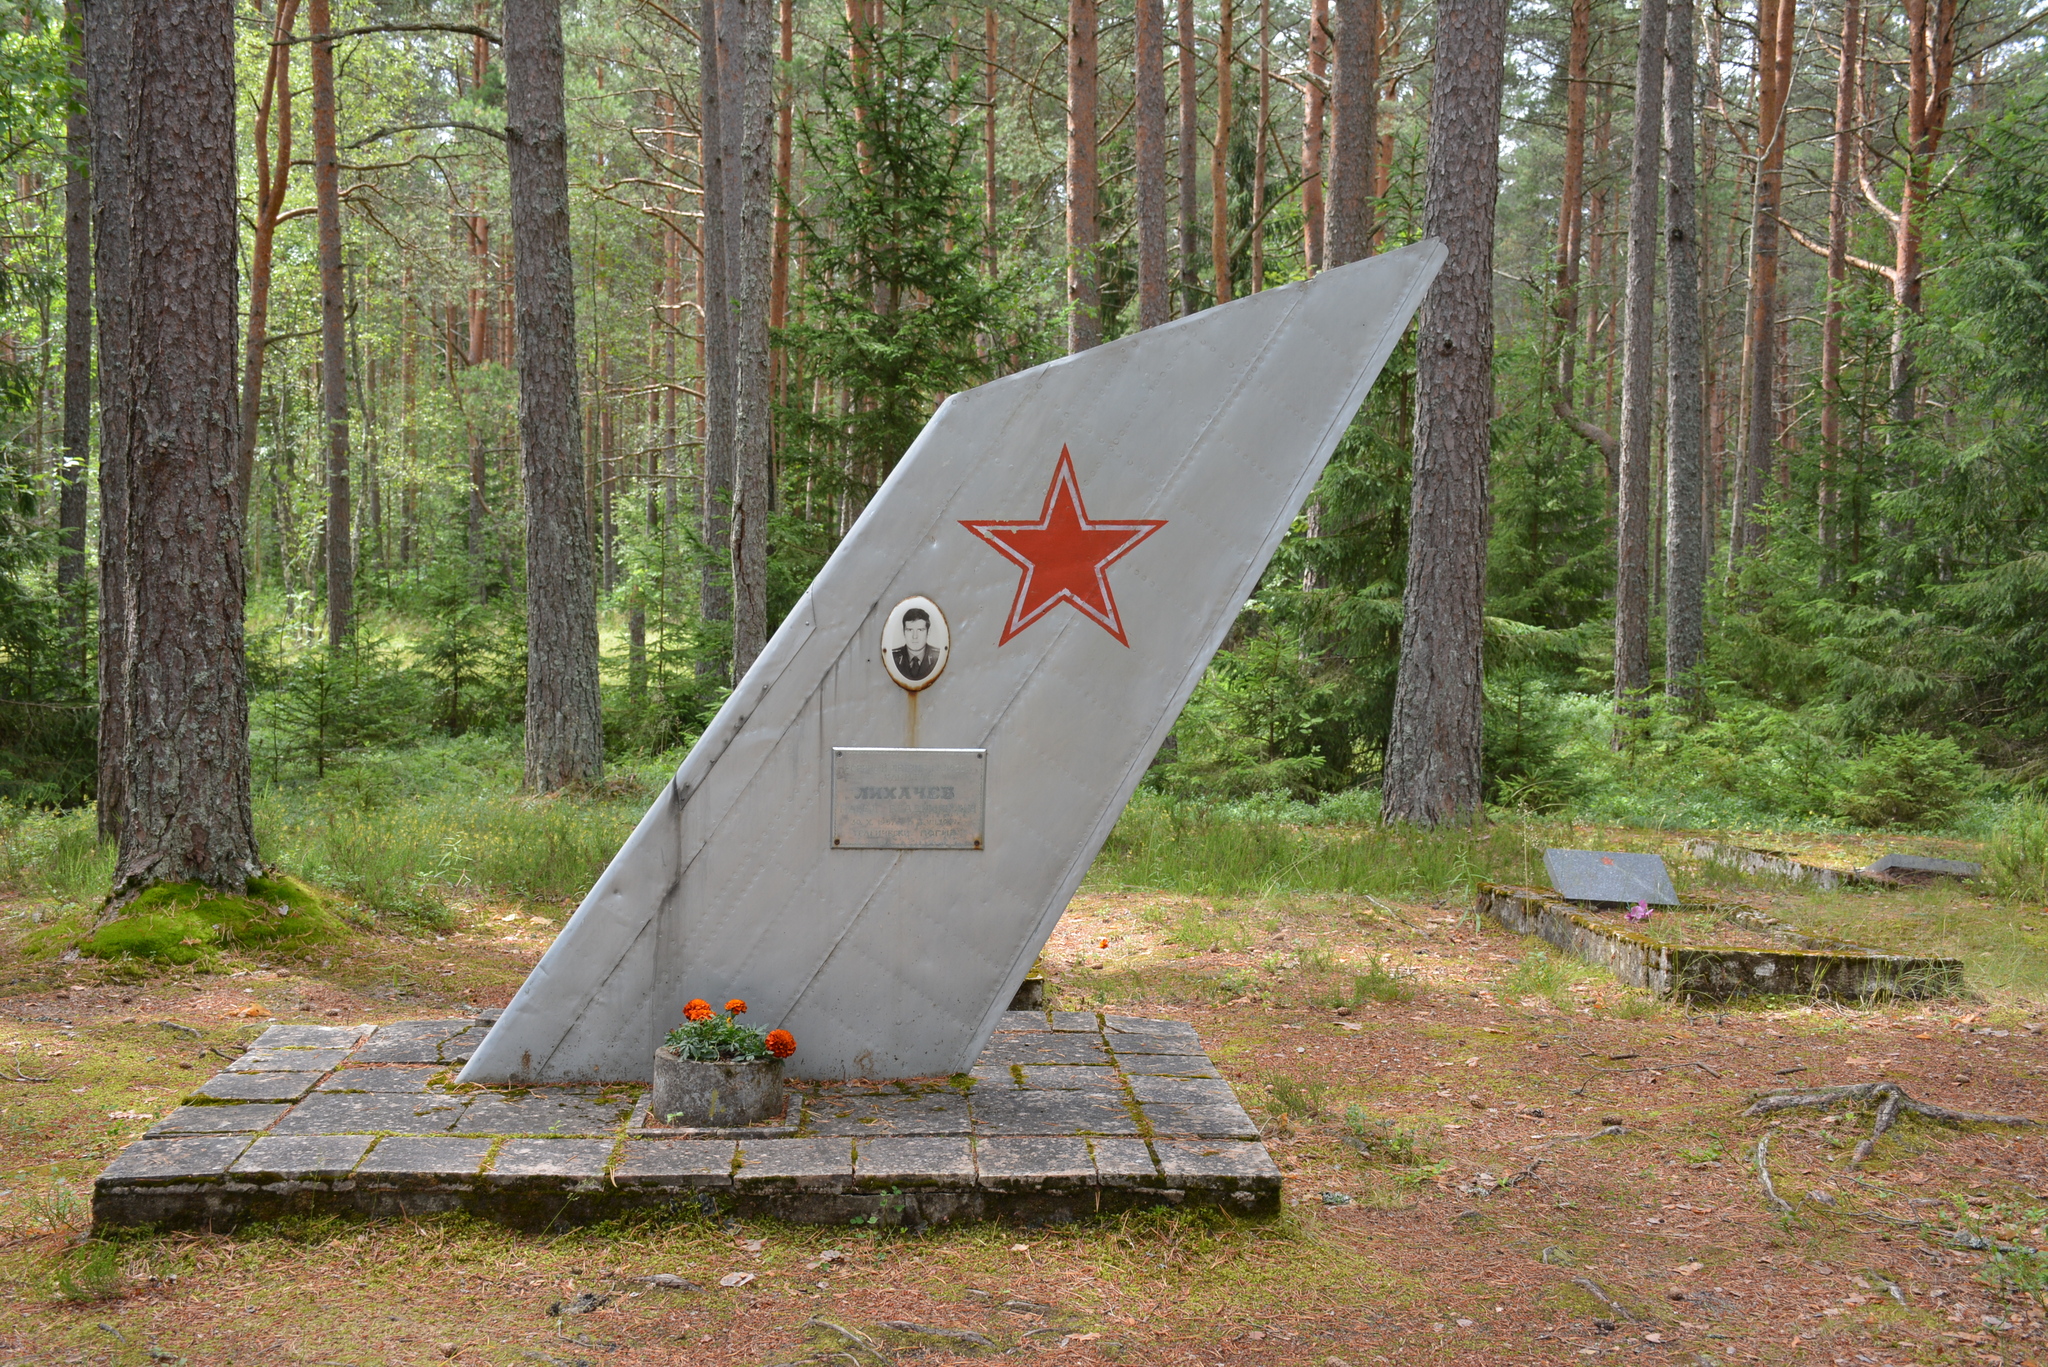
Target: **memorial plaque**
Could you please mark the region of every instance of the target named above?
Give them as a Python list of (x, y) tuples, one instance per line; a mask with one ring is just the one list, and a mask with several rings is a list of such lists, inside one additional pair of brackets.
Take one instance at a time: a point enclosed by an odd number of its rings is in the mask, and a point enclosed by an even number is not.
[(1890, 875), (1909, 874), (1973, 879), (1981, 875), (1982, 867), (1980, 863), (1893, 853), (1889, 853), (1860, 871), (1872, 875)]
[(1630, 904), (1641, 902), (1662, 906), (1678, 905), (1678, 898), (1661, 856), (1654, 854), (1551, 849), (1545, 851), (1544, 862), (1554, 888), (1565, 900)]
[(986, 750), (972, 749), (834, 747), (832, 754), (832, 845), (842, 849), (979, 849), (983, 848)]

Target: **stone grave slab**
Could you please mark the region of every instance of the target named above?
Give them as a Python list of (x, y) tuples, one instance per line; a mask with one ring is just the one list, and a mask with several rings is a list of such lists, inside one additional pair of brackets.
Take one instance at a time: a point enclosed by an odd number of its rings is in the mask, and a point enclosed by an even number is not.
[(1896, 878), (1900, 875), (1917, 875), (1927, 877), (1948, 877), (1960, 879), (1972, 879), (1981, 876), (1982, 865), (1976, 862), (1944, 859), (1895, 853), (1888, 853), (1859, 871), (1867, 875)]
[(259, 1048), (250, 1049), (227, 1066), (230, 1072), (302, 1071), (325, 1072), (339, 1065), (348, 1054), (343, 1048)]
[[(1281, 1185), (1248, 1117), (1186, 1024), (1070, 1012), (1015, 1015), (1022, 1028), (999, 1031), (967, 1081), (892, 1084), (795, 1082), (785, 1123), (761, 1133), (662, 1135), (633, 1124), (646, 1105), (637, 1086), (541, 1086), (510, 1093), (453, 1086), (448, 1062), (388, 1061), (468, 1047), (491, 1027), (484, 1019), (400, 1022), (347, 1035), (289, 1034), (250, 1052), (265, 1056), (336, 1056), (327, 1071), (228, 1069), (200, 1086), (201, 1103), (181, 1106), (119, 1155), (94, 1188), (97, 1224), (231, 1229), (238, 1221), (291, 1214), (428, 1215), (456, 1210), (526, 1228), (559, 1228), (652, 1210), (735, 1211), (819, 1223), (874, 1219), (915, 1225), (961, 1219), (1064, 1220), (1091, 1213), (1191, 1202), (1256, 1216), (1277, 1212)], [(1042, 1059), (1046, 1050), (1059, 1062), (1005, 1063), (1006, 1054)]]
[(351, 1048), (373, 1027), (364, 1025), (348, 1026), (334, 1026), (292, 1023), (279, 1023), (267, 1027), (253, 1043), (252, 1048), (261, 1049), (288, 1048)]
[(1547, 849), (1544, 854), (1545, 868), (1558, 895), (1567, 901), (1631, 904), (1641, 901), (1654, 906), (1676, 906), (1679, 900), (1661, 856), (1653, 854), (1608, 851)]

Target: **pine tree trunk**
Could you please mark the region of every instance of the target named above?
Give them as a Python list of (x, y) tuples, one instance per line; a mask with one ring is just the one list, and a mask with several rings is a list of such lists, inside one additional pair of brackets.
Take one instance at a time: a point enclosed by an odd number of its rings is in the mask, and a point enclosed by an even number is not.
[(997, 115), (999, 22), (996, 10), (990, 6), (985, 12), (984, 95), (984, 217), (986, 230), (989, 235), (988, 262), (991, 278), (997, 274), (998, 262), (995, 235), (997, 225), (998, 175), (997, 145), (998, 135)]
[(1165, 166), (1164, 19), (1162, 0), (1135, 0), (1135, 191), (1139, 245), (1139, 283), (1140, 328), (1157, 327), (1171, 318), (1168, 288)]
[(1762, 550), (1766, 532), (1758, 516), (1772, 469), (1777, 424), (1779, 209), (1787, 135), (1785, 119), (1794, 25), (1795, 0), (1759, 0), (1758, 117), (1759, 159), (1755, 178), (1751, 241), (1752, 262), (1745, 351), (1746, 420), (1729, 546), (1731, 573), (1737, 556)]
[(1655, 310), (1659, 193), (1659, 141), (1661, 132), (1666, 0), (1641, 0), (1635, 84), (1635, 113), (1631, 159), (1623, 339), (1614, 664), (1616, 699), (1625, 705), (1648, 686), (1648, 646), (1650, 603), (1650, 548), (1653, 492), (1651, 476), (1654, 415)]
[(1853, 149), (1858, 113), (1861, 10), (1859, 0), (1843, 0), (1841, 50), (1838, 72), (1828, 220), (1827, 293), (1824, 309), (1821, 351), (1821, 486), (1819, 500), (1819, 537), (1823, 550), (1822, 583), (1834, 581), (1836, 475), (1841, 449), (1841, 400), (1840, 379), (1848, 265), (1847, 257)]
[(1189, 316), (1201, 307), (1196, 235), (1198, 114), (1197, 81), (1199, 63), (1196, 42), (1194, 0), (1178, 0), (1178, 148), (1179, 261), (1182, 316)]
[(134, 81), (136, 8), (142, 0), (95, 0), (84, 6), (82, 34), (92, 141), (94, 274), (101, 432), (99, 475), (100, 504), (98, 685), (99, 713), (96, 795), (100, 839), (117, 841), (128, 818), (127, 761), (130, 727), (129, 431), (134, 417), (133, 329), (136, 276), (133, 189), (139, 93)]
[(1211, 145), (1210, 171), (1211, 191), (1211, 261), (1215, 302), (1220, 304), (1232, 299), (1230, 226), (1228, 208), (1229, 183), (1227, 159), (1231, 135), (1233, 79), (1234, 0), (1220, 0), (1216, 63), (1217, 115), (1216, 134)]
[(250, 763), (243, 639), (244, 586), (237, 470), (237, 164), (231, 0), (153, 0), (133, 10), (133, 43), (124, 81), (135, 93), (137, 111), (127, 192), (134, 306), (128, 317), (126, 451), (130, 639), (127, 798), (114, 883), (123, 896), (158, 882), (195, 882), (237, 893), (259, 869), (250, 806)]
[(505, 111), (514, 257), (519, 419), (525, 489), (528, 646), (524, 777), (528, 789), (544, 792), (601, 777), (603, 766), (594, 567), (590, 524), (582, 477), (563, 80), (564, 54), (558, 0), (506, 0), (504, 11)]
[(731, 0), (727, 13), (738, 20), (731, 49), (738, 61), (737, 125), (732, 130), (737, 159), (737, 222), (728, 250), (733, 290), (733, 345), (735, 376), (735, 486), (730, 537), (733, 584), (733, 679), (741, 678), (765, 645), (767, 622), (767, 527), (771, 509), (772, 389), (769, 318), (775, 192), (774, 177), (773, 0)]
[(1666, 583), (1666, 691), (1674, 697), (1691, 697), (1697, 690), (1695, 675), (1703, 654), (1706, 554), (1703, 496), (1704, 391), (1700, 255), (1696, 189), (1695, 11), (1692, 0), (1670, 0), (1666, 18), (1664, 113), (1667, 166), (1666, 231), (1667, 250)]
[(1568, 409), (1576, 406), (1575, 367), (1577, 345), (1579, 264), (1582, 252), (1587, 83), (1591, 28), (1592, 0), (1571, 0), (1567, 71), (1567, 109), (1559, 219), (1555, 314), (1557, 321), (1557, 381), (1560, 397)]
[(1253, 188), (1251, 211), (1251, 293), (1262, 292), (1264, 287), (1264, 261), (1265, 221), (1267, 206), (1267, 147), (1270, 130), (1270, 49), (1271, 43), (1270, 0), (1260, 0), (1260, 43), (1258, 103), (1255, 124), (1255, 142)]
[[(722, 549), (728, 546), (734, 473), (735, 376), (731, 346), (732, 316), (728, 277), (728, 216), (723, 115), (724, 93), (719, 54), (722, 0), (702, 0), (699, 23), (701, 100), (700, 133), (701, 226), (700, 234), (703, 401), (703, 449), (701, 539), (706, 548)], [(708, 622), (729, 621), (732, 609), (729, 565), (707, 558), (700, 595), (700, 614)], [(724, 668), (705, 660), (699, 668), (715, 674)]]
[[(65, 298), (62, 385), (62, 433), (64, 452), (59, 478), (59, 555), (56, 574), (65, 641), (63, 655), (81, 688), (85, 685), (86, 651), (85, 555), (88, 506), (87, 476), (90, 465), (92, 326), (91, 187), (90, 171), (91, 131), (83, 104), (73, 106), (67, 117), (65, 151)], [(73, 53), (69, 73), (76, 89), (84, 90), (85, 74), (82, 54)], [(79, 22), (79, 0), (67, 0), (67, 23), (75, 29)]]
[(1378, 5), (1375, 0), (1337, 0), (1336, 67), (1331, 90), (1333, 137), (1324, 249), (1328, 266), (1340, 266), (1370, 255), (1373, 232), (1371, 221), (1371, 184), (1377, 140), (1377, 91)]
[(1100, 293), (1096, 258), (1098, 193), (1097, 172), (1098, 17), (1096, 0), (1069, 0), (1067, 47), (1068, 106), (1067, 189), (1067, 289), (1069, 305), (1068, 353), (1088, 350), (1101, 342)]
[(1311, 0), (1302, 150), (1302, 204), (1305, 264), (1310, 275), (1324, 266), (1325, 215), (1323, 185), (1324, 134), (1329, 40), (1329, 0)]
[(1481, 804), (1482, 661), (1492, 386), (1493, 241), (1506, 24), (1505, 0), (1441, 0), (1437, 7), (1433, 83), (1426, 149), (1425, 235), (1441, 240), (1449, 255), (1422, 308), (1417, 339), (1416, 407), (1409, 543), (1400, 657), (1388, 747), (1382, 809), (1384, 820), (1432, 826), (1475, 819)]
[(332, 42), (320, 38), (331, 31), (328, 0), (309, 0), (310, 60), (315, 151), (315, 188), (321, 304), (321, 383), (327, 440), (326, 618), (329, 647), (339, 647), (352, 629), (353, 544), (350, 532), (350, 470), (339, 188), (336, 99)]

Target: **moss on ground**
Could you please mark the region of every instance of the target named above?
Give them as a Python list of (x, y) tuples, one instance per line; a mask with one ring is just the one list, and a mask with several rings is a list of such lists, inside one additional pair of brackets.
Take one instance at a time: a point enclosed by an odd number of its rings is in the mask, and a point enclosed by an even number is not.
[(294, 878), (251, 878), (246, 895), (223, 895), (196, 883), (164, 884), (147, 890), (123, 908), (118, 917), (85, 938), (77, 945), (81, 954), (100, 959), (137, 959), (184, 965), (225, 947), (287, 951), (333, 941), (343, 935), (344, 925), (311, 888)]

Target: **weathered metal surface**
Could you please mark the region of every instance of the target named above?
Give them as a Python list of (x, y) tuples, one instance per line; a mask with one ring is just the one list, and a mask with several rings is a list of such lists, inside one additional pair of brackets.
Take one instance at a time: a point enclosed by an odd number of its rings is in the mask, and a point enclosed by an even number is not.
[(1749, 995), (1803, 995), (1861, 1002), (1878, 996), (1942, 997), (1961, 990), (1963, 979), (1960, 960), (1900, 955), (1805, 932), (1759, 913), (1736, 914), (1745, 925), (1784, 938), (1782, 950), (1673, 944), (1649, 932), (1614, 924), (1541, 892), (1480, 884), (1475, 907), (1517, 933), (1532, 934), (1592, 964), (1608, 968), (1625, 985), (1645, 988), (1658, 997), (1723, 999)]
[(1661, 856), (1652, 854), (1580, 850), (1548, 849), (1544, 855), (1545, 868), (1558, 894), (1567, 900), (1621, 903), (1647, 902), (1652, 905), (1675, 906), (1679, 901)]
[(837, 748), (832, 753), (832, 844), (835, 849), (982, 849), (985, 835), (986, 750), (974, 749)]
[[(995, 381), (947, 399), (869, 504), (460, 1075), (474, 1084), (648, 1078), (653, 1049), (691, 996), (747, 998), (754, 1018), (790, 1028), (799, 1043), (789, 1069), (796, 1078), (948, 1075), (971, 1065), (1285, 534), (1443, 260), (1433, 241), (1345, 266)], [(902, 744), (914, 726), (917, 745), (989, 751), (984, 850), (835, 849), (831, 843), (831, 750)], [(943, 675), (911, 703), (879, 658), (885, 614), (914, 594), (942, 603), (950, 641)]]
[(1869, 875), (1886, 875), (1913, 874), (1971, 879), (1981, 875), (1982, 867), (1980, 863), (1893, 853), (1889, 853), (1860, 871)]

